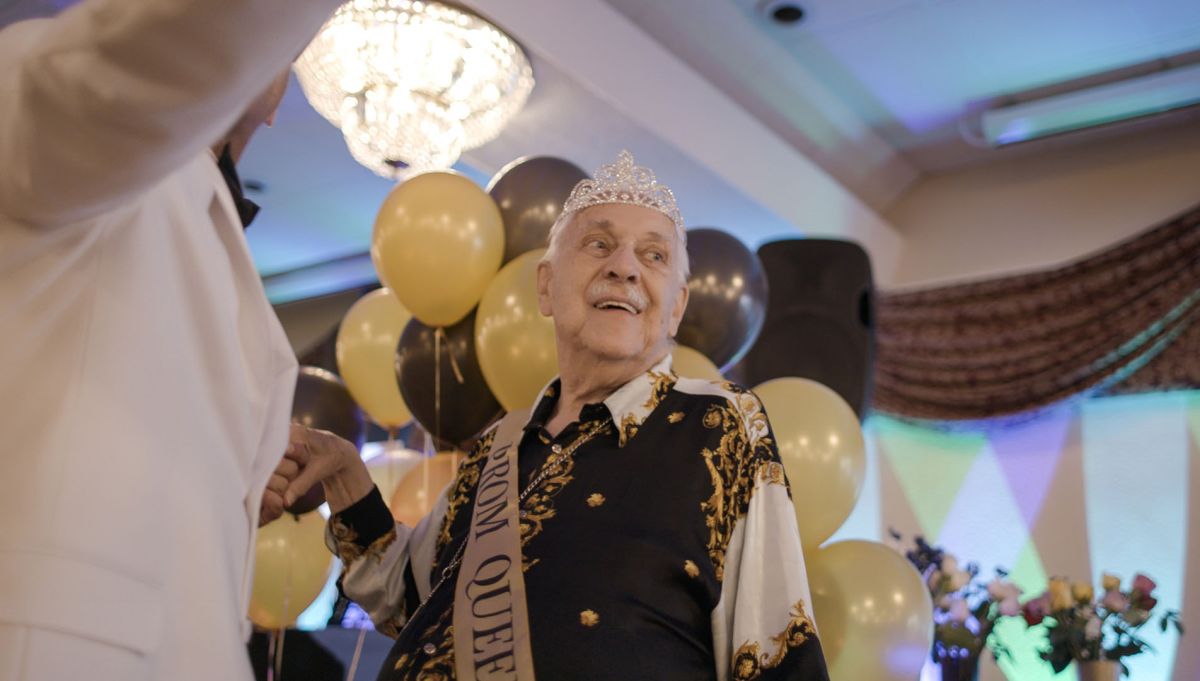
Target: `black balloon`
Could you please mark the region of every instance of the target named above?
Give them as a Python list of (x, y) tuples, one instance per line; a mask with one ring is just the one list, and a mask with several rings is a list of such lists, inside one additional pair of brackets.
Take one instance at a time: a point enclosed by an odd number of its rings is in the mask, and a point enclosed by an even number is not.
[(488, 192), (500, 208), (505, 232), (505, 250), (503, 262), (507, 263), (523, 253), (546, 246), (549, 232), (571, 191), (579, 181), (588, 177), (587, 173), (570, 162), (555, 157), (525, 157), (512, 162), (496, 174), (489, 184)]
[[(472, 311), (464, 320), (444, 329), (445, 337), (441, 339), (439, 358), (435, 336), (437, 330), (414, 319), (405, 327), (397, 347), (396, 366), (402, 398), (419, 424), (434, 437), (440, 447), (456, 447), (462, 449), (502, 412), (502, 407), (490, 391), (482, 374), (475, 348), (474, 332), (476, 312)], [(451, 355), (464, 380), (460, 383), (457, 379), (451, 361)], [(435, 377), (440, 364), (440, 405)]]
[(679, 343), (700, 351), (723, 370), (738, 360), (749, 348), (758, 336), (765, 318), (768, 293), (767, 280), (758, 257), (737, 238), (721, 230), (710, 228), (688, 230), (687, 244), (691, 273), (689, 279), (689, 301), (676, 338)]
[[(339, 377), (331, 372), (317, 367), (303, 366), (299, 371), (292, 408), (292, 421), (311, 428), (329, 431), (361, 448), (365, 438), (366, 426), (362, 412)], [(325, 501), (322, 485), (317, 484), (287, 509), (290, 513), (301, 514), (314, 510)]]

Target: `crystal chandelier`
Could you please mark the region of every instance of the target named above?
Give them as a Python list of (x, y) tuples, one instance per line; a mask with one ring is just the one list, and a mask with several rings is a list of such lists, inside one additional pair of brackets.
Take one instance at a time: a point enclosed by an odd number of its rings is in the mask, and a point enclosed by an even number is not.
[(351, 154), (360, 163), (383, 177), (398, 179), (411, 172), (450, 167), (464, 151), (493, 140), (525, 102), (534, 85), (530, 62), (521, 47), (501, 30), (470, 11), (449, 3), (414, 0), (349, 0), (331, 18), (294, 65), (301, 87), (312, 107), (342, 131)]

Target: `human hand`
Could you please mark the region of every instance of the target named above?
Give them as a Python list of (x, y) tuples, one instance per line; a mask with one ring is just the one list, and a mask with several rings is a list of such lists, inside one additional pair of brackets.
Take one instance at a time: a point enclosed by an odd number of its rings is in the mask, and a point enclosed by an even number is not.
[(308, 461), (309, 453), (307, 449), (294, 448), (290, 445), (269, 480), (260, 505), (259, 528), (281, 517), (288, 504), (284, 501), (284, 496), (291, 482), (295, 480), (301, 469)]
[(290, 507), (317, 483), (324, 485), (327, 500), (333, 512), (337, 512), (369, 493), (373, 485), (355, 445), (330, 432), (306, 427), (298, 424), (292, 424), (286, 458), (290, 455), (304, 460), (297, 475), (289, 481), (283, 496), (285, 506)]

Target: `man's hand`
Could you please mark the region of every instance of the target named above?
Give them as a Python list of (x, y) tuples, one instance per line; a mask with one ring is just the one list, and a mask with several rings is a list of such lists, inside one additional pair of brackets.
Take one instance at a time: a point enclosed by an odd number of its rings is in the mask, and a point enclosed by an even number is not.
[(355, 445), (327, 431), (314, 429), (292, 423), (289, 443), (284, 462), (291, 458), (301, 462), (298, 473), (287, 480), (287, 484), (281, 496), (284, 507), (290, 506), (316, 484), (323, 484), (328, 502), (335, 513), (359, 500), (371, 491), (373, 484)]
[(284, 496), (289, 486), (295, 479), (304, 465), (308, 462), (309, 454), (307, 449), (296, 448), (289, 444), (284, 456), (276, 468), (268, 482), (260, 507), (259, 528), (281, 517), (287, 505), (284, 500)]

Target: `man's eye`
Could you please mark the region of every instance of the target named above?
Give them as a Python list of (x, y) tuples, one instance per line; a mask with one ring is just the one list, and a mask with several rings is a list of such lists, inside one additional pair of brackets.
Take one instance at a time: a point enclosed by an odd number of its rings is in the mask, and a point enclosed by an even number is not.
[(600, 239), (593, 239), (586, 243), (587, 247), (600, 250), (607, 250), (607, 243)]
[(665, 262), (666, 258), (665, 254), (657, 251), (648, 251), (648, 257), (652, 260), (656, 262)]

